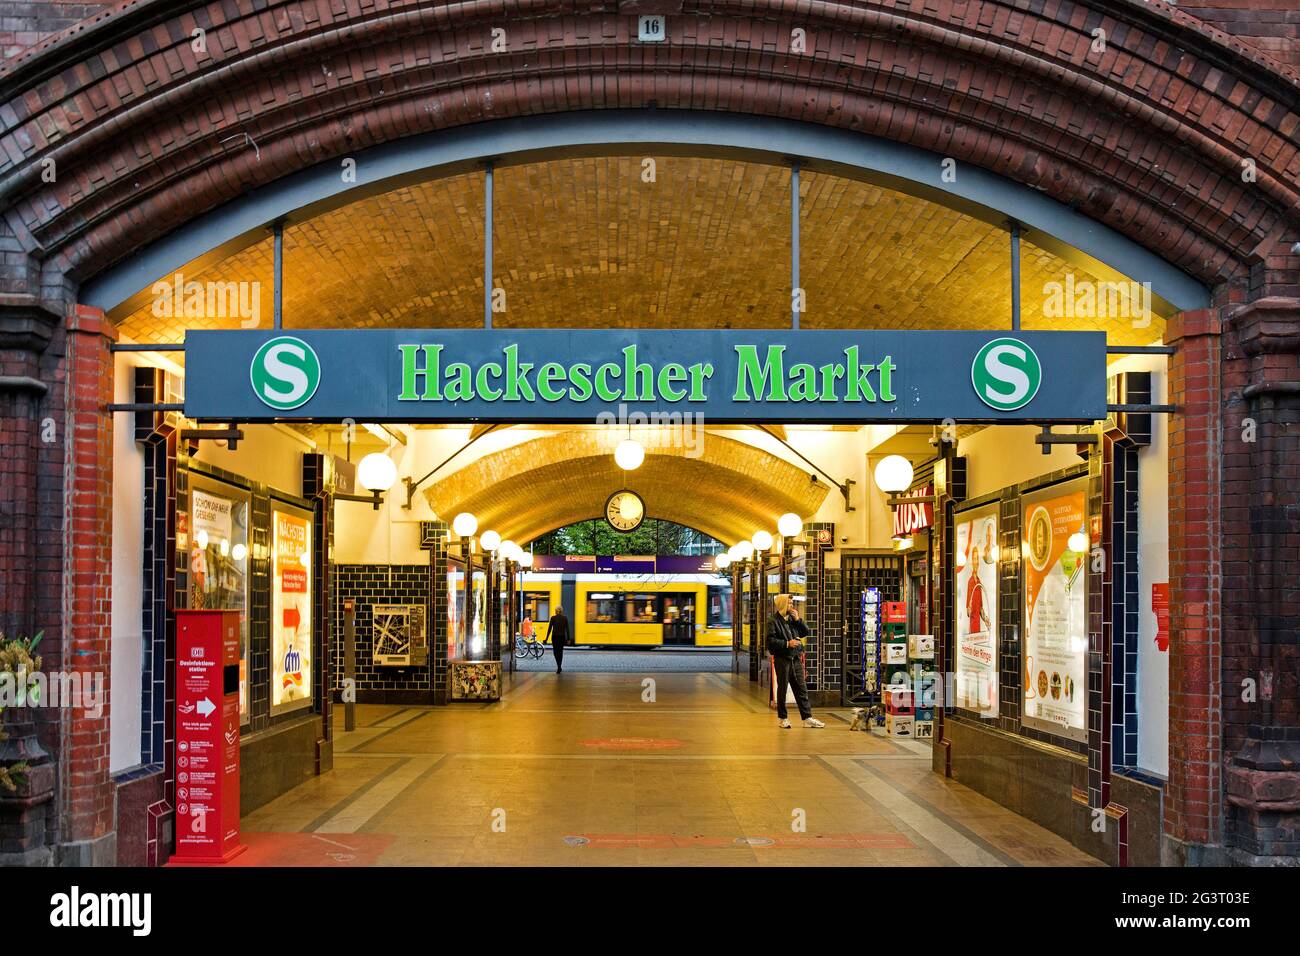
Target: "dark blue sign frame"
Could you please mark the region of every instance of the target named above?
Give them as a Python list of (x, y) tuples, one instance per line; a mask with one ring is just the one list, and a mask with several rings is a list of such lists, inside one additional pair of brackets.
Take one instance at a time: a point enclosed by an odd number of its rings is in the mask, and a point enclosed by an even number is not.
[(201, 421), (513, 422), (556, 423), (598, 422), (602, 416), (698, 414), (712, 422), (886, 422), (1089, 423), (1106, 417), (1106, 342), (1104, 333), (827, 330), (521, 330), (503, 329), (190, 331), (186, 338), (186, 416)]

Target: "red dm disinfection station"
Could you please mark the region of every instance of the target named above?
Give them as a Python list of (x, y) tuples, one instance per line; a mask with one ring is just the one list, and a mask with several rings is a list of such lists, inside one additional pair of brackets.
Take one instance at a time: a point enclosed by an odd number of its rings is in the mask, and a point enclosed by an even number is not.
[(175, 795), (177, 830), (176, 853), (171, 862), (181, 864), (220, 864), (228, 861), (246, 849), (239, 842), (240, 741), (239, 716), (239, 673), (240, 621), (238, 612), (210, 610), (177, 610), (176, 740)]

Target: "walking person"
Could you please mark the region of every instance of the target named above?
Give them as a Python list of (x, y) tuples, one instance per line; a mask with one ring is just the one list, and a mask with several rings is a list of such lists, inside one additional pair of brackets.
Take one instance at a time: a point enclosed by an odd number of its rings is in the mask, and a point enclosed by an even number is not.
[(805, 728), (823, 728), (825, 724), (812, 716), (803, 670), (802, 655), (804, 651), (804, 640), (810, 632), (788, 594), (777, 594), (774, 600), (775, 609), (768, 622), (768, 650), (774, 661), (776, 676), (776, 697), (779, 726), (784, 729), (791, 728), (786, 705), (787, 687), (793, 687), (796, 702)]
[(562, 606), (557, 606), (548, 623), (547, 640), (552, 643), (557, 667), (557, 674), (562, 672), (563, 648), (570, 638), (570, 625)]

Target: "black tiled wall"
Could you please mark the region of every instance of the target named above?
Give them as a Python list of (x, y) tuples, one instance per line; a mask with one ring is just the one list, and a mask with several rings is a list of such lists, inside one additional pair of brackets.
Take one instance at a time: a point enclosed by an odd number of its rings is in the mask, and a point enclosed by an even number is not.
[(356, 636), (356, 679), (358, 692), (370, 690), (430, 692), (432, 686), (430, 666), (395, 667), (379, 666), (374, 663), (373, 610), (374, 605), (424, 605), (427, 611), (430, 604), (429, 569), (428, 564), (389, 565), (371, 564), (334, 565), (332, 595), (334, 605), (332, 643), (334, 663), (332, 685), (336, 693), (342, 688), (344, 652), (344, 599), (356, 600), (355, 632)]

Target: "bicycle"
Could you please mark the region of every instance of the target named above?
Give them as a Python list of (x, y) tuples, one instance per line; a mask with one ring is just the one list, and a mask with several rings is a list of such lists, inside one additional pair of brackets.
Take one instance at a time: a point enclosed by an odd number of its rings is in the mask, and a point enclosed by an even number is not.
[(520, 635), (516, 635), (515, 658), (522, 659), (530, 657), (539, 661), (545, 654), (545, 644), (535, 639), (526, 639)]

